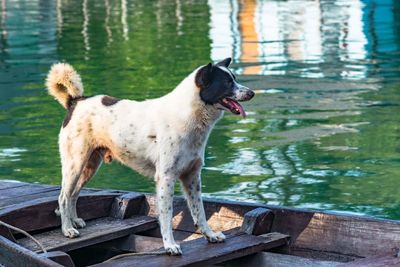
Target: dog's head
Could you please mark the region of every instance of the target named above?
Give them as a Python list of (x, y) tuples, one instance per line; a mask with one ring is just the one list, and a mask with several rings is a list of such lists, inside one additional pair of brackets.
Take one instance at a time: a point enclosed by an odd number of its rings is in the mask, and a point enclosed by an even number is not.
[(234, 114), (238, 115), (247, 116), (243, 108), (239, 103), (239, 101), (248, 101), (254, 96), (254, 92), (248, 88), (238, 83), (235, 76), (228, 68), (232, 58), (227, 58), (214, 65), (211, 63), (200, 68), (196, 74), (195, 81), (196, 85), (200, 88), (200, 97), (206, 104), (215, 106), (216, 108), (229, 111)]

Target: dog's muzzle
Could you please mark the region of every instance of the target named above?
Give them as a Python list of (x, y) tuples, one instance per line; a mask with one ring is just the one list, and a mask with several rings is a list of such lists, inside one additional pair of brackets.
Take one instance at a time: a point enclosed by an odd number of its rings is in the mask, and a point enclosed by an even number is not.
[(233, 95), (229, 97), (222, 98), (219, 102), (218, 104), (222, 106), (224, 110), (225, 109), (236, 115), (241, 115), (242, 117), (246, 117), (246, 114), (244, 109), (239, 103), (239, 101), (247, 101), (254, 97), (255, 93), (253, 91), (246, 87), (235, 82), (234, 86)]
[(233, 99), (239, 101), (248, 101), (253, 98), (255, 94), (254, 91), (253, 91), (247, 87), (239, 84), (237, 84), (235, 89), (234, 90), (234, 94)]

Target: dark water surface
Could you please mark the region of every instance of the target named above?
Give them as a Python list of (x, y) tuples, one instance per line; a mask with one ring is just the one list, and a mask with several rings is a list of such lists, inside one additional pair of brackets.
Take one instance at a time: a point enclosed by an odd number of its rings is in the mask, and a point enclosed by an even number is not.
[[(50, 65), (58, 61), (66, 61), (74, 65), (82, 75), (87, 95), (108, 94), (122, 98), (143, 99), (157, 97), (169, 91), (197, 66), (229, 56), (234, 58), (233, 69), (243, 83), (257, 90), (257, 96), (245, 106), (249, 114), (245, 120), (227, 113), (212, 134), (207, 148), (203, 179), (205, 196), (327, 210), (344, 211), (400, 220), (400, 0), (326, 0), (314, 1), (212, 0), (208, 1), (82, 0), (0, 0), (0, 179), (56, 184), (60, 184), (60, 162), (58, 154), (57, 136), (65, 112), (59, 104), (45, 93), (43, 82)], [(153, 182), (116, 163), (102, 167), (89, 186), (152, 192), (154, 188)]]

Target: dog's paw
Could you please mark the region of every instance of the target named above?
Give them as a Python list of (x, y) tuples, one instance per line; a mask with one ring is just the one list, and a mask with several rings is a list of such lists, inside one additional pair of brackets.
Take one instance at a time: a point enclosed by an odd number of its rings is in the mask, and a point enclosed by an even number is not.
[(70, 227), (71, 228), (69, 228), (64, 229), (63, 227), (62, 231), (64, 235), (65, 236), (70, 238), (74, 238), (79, 236), (80, 234), (78, 230), (74, 228)]
[(177, 255), (182, 255), (182, 251), (179, 245), (177, 244), (170, 244), (172, 245), (165, 246), (165, 249), (167, 254), (176, 256)]
[(73, 226), (79, 228), (84, 228), (86, 225), (85, 221), (83, 219), (79, 218), (74, 218), (73, 220), (72, 218)]
[(226, 239), (225, 235), (221, 232), (212, 232), (208, 234), (205, 234), (206, 239), (207, 237), (208, 242), (213, 243), (217, 243), (224, 242), (225, 238)]

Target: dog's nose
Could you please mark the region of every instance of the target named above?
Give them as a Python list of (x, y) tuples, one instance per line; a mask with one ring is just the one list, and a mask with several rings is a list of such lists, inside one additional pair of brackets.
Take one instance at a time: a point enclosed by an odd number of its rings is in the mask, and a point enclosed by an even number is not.
[(254, 91), (250, 90), (249, 90), (247, 94), (248, 94), (248, 98), (251, 99), (253, 98), (255, 94)]

